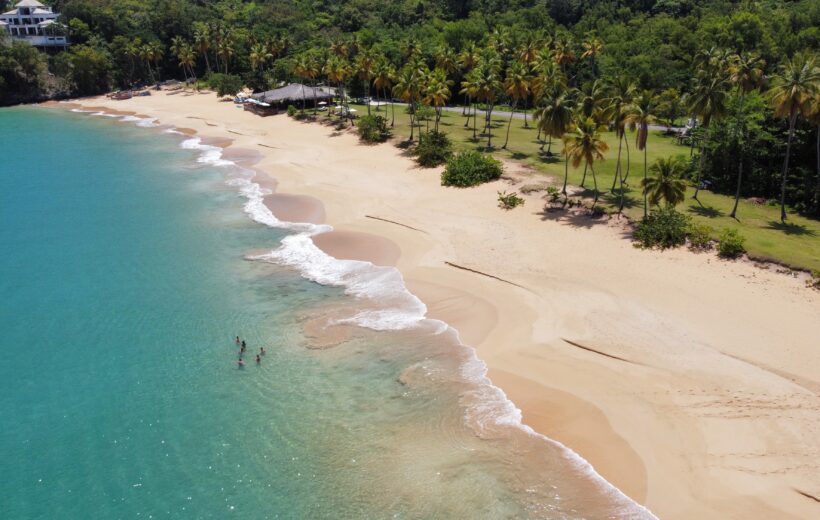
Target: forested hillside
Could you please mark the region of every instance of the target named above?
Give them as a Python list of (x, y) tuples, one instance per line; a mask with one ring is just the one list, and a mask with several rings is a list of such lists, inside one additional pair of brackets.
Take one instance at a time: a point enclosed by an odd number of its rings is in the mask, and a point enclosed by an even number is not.
[[(289, 80), (338, 86), (355, 95), (371, 93), (404, 99), (414, 106), (480, 102), (489, 107), (502, 104), (535, 109), (546, 136), (561, 138), (570, 127), (579, 130), (578, 114), (588, 127), (636, 128), (656, 122), (672, 124), (693, 117), (701, 123), (690, 140), (694, 154), (690, 176), (694, 183), (708, 177), (711, 189), (729, 194), (781, 199), (803, 214), (820, 215), (820, 141), (817, 52), (820, 45), (820, 0), (738, 2), (715, 0), (460, 0), (274, 0), (270, 1), (120, 0), (60, 0), (52, 3), (74, 44), (65, 52), (47, 55), (19, 42), (0, 45), (0, 104), (95, 93), (172, 78), (238, 85), (262, 90)], [(636, 107), (644, 111), (644, 119), (634, 116)], [(784, 166), (784, 152), (789, 148), (789, 164)]]

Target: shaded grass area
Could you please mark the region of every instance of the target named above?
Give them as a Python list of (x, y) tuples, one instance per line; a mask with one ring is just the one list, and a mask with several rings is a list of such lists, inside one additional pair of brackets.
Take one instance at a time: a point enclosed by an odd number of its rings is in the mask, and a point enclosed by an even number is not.
[[(780, 223), (778, 206), (759, 205), (741, 199), (738, 211), (738, 220), (729, 217), (734, 201), (733, 197), (701, 190), (699, 196), (700, 202), (690, 199), (695, 189), (691, 187), (687, 191), (687, 199), (677, 208), (692, 217), (693, 221), (707, 224), (715, 229), (714, 238), (725, 228), (736, 228), (746, 239), (745, 246), (751, 256), (776, 261), (800, 268), (820, 270), (820, 221), (806, 218), (791, 212), (786, 224)], [(554, 183), (560, 185), (564, 175), (564, 160), (561, 154), (562, 142), (552, 142), (552, 156), (546, 154), (547, 146), (541, 151), (534, 124), (530, 121), (530, 129), (524, 128), (522, 120), (513, 120), (507, 149), (500, 149), (504, 143), (509, 119), (505, 117), (493, 117), (492, 134), (493, 154), (500, 158), (515, 160), (531, 166), (538, 171), (554, 177)], [(483, 114), (478, 115), (478, 140), (473, 140), (472, 117), (468, 127), (463, 126), (469, 120), (458, 113), (443, 112), (440, 129), (448, 134), (457, 150), (475, 150), (486, 151), (487, 136), (482, 134)], [(605, 160), (594, 164), (601, 197), (599, 202), (606, 210), (617, 211), (619, 195), (617, 186), (614, 192), (610, 191), (614, 179), (618, 145), (615, 133), (608, 132), (603, 136), (609, 147)], [(633, 132), (628, 134), (630, 148), (628, 186), (625, 191), (625, 215), (639, 220), (643, 214), (643, 196), (639, 186), (643, 175), (643, 153), (635, 148)], [(690, 148), (677, 144), (673, 138), (664, 136), (661, 132), (650, 132), (647, 149), (647, 162), (650, 166), (657, 158), (675, 155), (689, 156)], [(402, 107), (396, 107), (394, 135), (406, 139), (410, 134), (409, 117)], [(583, 168), (582, 164), (578, 169), (569, 168), (569, 184), (581, 187)], [(588, 173), (582, 196), (592, 197), (592, 175)], [(385, 116), (390, 121), (390, 106), (385, 106), (376, 114)], [(359, 115), (368, 113), (366, 106), (356, 106)], [(626, 167), (627, 152), (622, 148), (622, 167)], [(426, 122), (420, 122), (421, 129), (426, 128)], [(417, 126), (415, 136), (420, 132)]]

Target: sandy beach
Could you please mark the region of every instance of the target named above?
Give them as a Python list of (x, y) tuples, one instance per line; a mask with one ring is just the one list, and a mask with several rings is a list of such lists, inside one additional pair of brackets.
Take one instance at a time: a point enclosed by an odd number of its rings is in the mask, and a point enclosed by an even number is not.
[(540, 194), (526, 195), (526, 205), (508, 212), (497, 208), (496, 192), (544, 177), (510, 163), (504, 180), (469, 189), (442, 188), (438, 169), (421, 169), (392, 144), (362, 145), (354, 134), (322, 125), (297, 122), (285, 116), (257, 117), (209, 93), (156, 93), (123, 101), (89, 97), (77, 103), (124, 115), (138, 114), (214, 140), (275, 180), (276, 193), (265, 200), (279, 219), (331, 224), (336, 231), (317, 237), (317, 245), (333, 256), (398, 266), (410, 290), (428, 305), (428, 316), (448, 322), (489, 367), (489, 377), (522, 409), (525, 424), (579, 452), (605, 478), (663, 519), (720, 518), (820, 518), (820, 292), (807, 289), (801, 279), (747, 262), (722, 261), (710, 253), (695, 254), (685, 250), (661, 252), (638, 250), (626, 238), (623, 223), (545, 211)]

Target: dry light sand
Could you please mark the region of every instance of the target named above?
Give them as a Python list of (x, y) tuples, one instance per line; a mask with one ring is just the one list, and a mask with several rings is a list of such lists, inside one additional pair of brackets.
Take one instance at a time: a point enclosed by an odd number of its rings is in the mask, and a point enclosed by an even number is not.
[[(232, 148), (258, 152), (256, 168), (275, 177), (278, 194), (269, 200), (281, 218), (331, 223), (338, 232), (318, 239), (320, 246), (333, 255), (398, 265), (412, 291), (427, 303), (430, 316), (447, 321), (490, 367), (490, 377), (523, 411), (525, 423), (571, 447), (592, 463), (603, 476), (660, 517), (674, 519), (729, 518), (745, 519), (820, 518), (820, 293), (806, 289), (801, 280), (742, 262), (721, 261), (711, 254), (695, 254), (682, 250), (661, 253), (635, 249), (617, 224), (544, 211), (539, 195), (527, 196), (525, 205), (507, 213), (496, 206), (496, 191), (511, 188), (505, 180), (470, 189), (440, 187), (438, 169), (419, 169), (392, 144), (365, 147), (354, 135), (317, 124), (300, 123), (283, 116), (261, 118), (205, 93), (156, 94), (120, 102), (99, 98), (80, 100), (83, 104), (148, 115), (170, 125), (222, 140)], [(509, 164), (507, 172), (514, 181), (535, 175)], [(492, 275), (502, 280), (449, 266), (447, 262)]]

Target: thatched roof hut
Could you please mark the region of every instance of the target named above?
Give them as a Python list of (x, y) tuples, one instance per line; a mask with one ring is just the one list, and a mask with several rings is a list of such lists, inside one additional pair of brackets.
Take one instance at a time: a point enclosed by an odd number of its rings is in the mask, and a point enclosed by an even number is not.
[(304, 100), (312, 104), (321, 101), (328, 101), (332, 100), (335, 94), (335, 90), (327, 87), (311, 87), (296, 83), (293, 83), (280, 88), (255, 94), (250, 97), (255, 100), (273, 105), (293, 104), (300, 103)]

